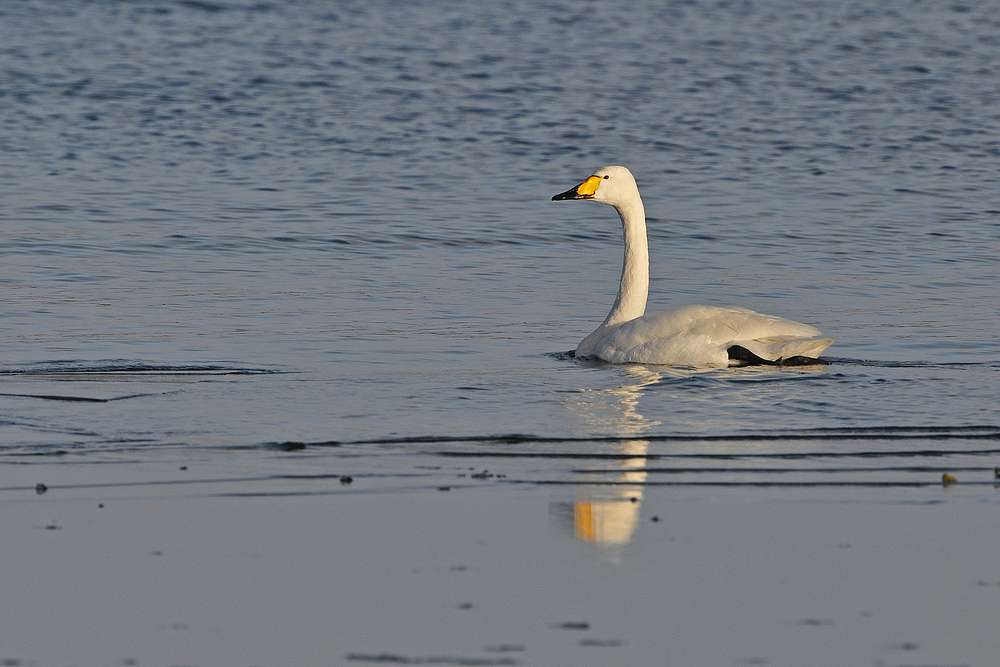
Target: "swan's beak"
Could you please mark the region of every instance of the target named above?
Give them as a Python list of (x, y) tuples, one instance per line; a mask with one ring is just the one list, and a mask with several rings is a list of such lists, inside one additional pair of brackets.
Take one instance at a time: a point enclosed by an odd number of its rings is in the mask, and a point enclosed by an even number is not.
[(552, 197), (552, 201), (561, 200), (569, 200), (592, 199), (602, 179), (597, 176), (591, 176), (581, 184), (565, 192), (556, 195)]

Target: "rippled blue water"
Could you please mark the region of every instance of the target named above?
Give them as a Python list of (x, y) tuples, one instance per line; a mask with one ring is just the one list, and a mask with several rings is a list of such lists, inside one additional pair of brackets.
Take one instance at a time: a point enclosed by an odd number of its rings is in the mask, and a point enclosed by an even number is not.
[[(510, 664), (977, 665), (995, 662), (997, 465), (1000, 461), (1000, 349), (996, 287), (1000, 271), (1000, 2), (752, 0), (529, 2), (190, 0), (0, 2), (0, 506), (3, 664)], [(566, 354), (605, 317), (617, 289), (622, 253), (619, 220), (607, 206), (549, 200), (605, 164), (625, 164), (636, 174), (649, 219), (652, 310), (693, 303), (739, 305), (805, 322), (836, 338), (825, 367), (692, 370), (593, 363)]]
[[(1000, 42), (996, 3), (641, 2), (624, 11), (615, 3), (196, 2), (27, 2), (0, 7), (0, 341), (0, 436), (8, 451), (100, 450), (121, 445), (252, 445), (273, 440), (348, 441), (389, 437), (523, 433), (546, 436), (761, 432), (784, 429), (970, 426), (998, 424), (997, 259), (1000, 247)], [(686, 371), (585, 364), (562, 355), (602, 320), (614, 297), (620, 265), (620, 226), (610, 208), (548, 199), (609, 162), (628, 165), (637, 176), (649, 217), (652, 270), (650, 310), (696, 302), (740, 305), (809, 322), (837, 339), (825, 369)]]

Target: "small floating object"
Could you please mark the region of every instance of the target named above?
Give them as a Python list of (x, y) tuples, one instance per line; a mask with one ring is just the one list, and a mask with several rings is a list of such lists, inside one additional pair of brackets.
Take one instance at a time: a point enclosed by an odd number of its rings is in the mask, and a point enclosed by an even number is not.
[(942, 484), (948, 485), (958, 482), (957, 478), (945, 472), (942, 476)]
[(276, 450), (288, 452), (297, 451), (306, 449), (306, 444), (302, 442), (287, 441), (287, 442), (270, 443), (269, 447)]
[(40, 495), (45, 493), (48, 489), (46, 485), (41, 483), (39, 483), (35, 485), (35, 490), (36, 494)]
[(348, 475), (343, 475), (345, 476), (341, 476), (339, 481), (343, 485), (351, 484), (353, 482), (353, 478), (352, 477)]
[(994, 473), (996, 478), (1000, 479), (1000, 467), (996, 467), (995, 469), (994, 467)]
[(608, 640), (594, 639), (584, 639), (579, 642), (580, 646), (593, 647), (620, 647), (624, 645), (624, 641), (615, 639)]
[(483, 650), (487, 652), (523, 652), (527, 650), (526, 646), (518, 644), (502, 644), (500, 645), (494, 645), (484, 646)]
[(549, 628), (568, 630), (578, 630), (585, 631), (590, 629), (590, 622), (564, 622), (562, 623), (556, 623), (550, 624)]

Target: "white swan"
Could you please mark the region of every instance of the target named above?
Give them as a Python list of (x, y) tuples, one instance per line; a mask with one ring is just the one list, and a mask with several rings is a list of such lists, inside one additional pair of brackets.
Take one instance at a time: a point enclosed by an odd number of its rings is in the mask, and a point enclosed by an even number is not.
[(821, 333), (811, 326), (738, 307), (690, 306), (644, 315), (648, 291), (649, 267), (644, 208), (633, 176), (624, 166), (609, 166), (598, 170), (581, 184), (563, 193), (553, 196), (553, 200), (588, 199), (613, 206), (620, 215), (624, 233), (624, 262), (618, 295), (605, 321), (581, 342), (575, 352), (577, 357), (593, 356), (612, 363), (639, 363), (694, 367), (720, 367), (750, 363), (783, 364), (822, 363), (817, 358), (834, 340), (817, 338)]

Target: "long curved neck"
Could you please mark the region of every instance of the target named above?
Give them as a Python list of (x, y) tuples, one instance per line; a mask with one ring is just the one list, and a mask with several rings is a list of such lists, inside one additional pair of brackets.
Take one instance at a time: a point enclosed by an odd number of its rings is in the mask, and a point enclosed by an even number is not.
[(602, 340), (622, 324), (643, 315), (648, 294), (649, 270), (648, 252), (644, 208), (637, 192), (633, 201), (615, 207), (621, 218), (624, 235), (624, 259), (619, 292), (610, 312), (602, 324), (579, 344), (576, 351), (576, 356), (587, 356), (593, 353)]
[(649, 263), (644, 208), (641, 200), (637, 194), (633, 202), (615, 207), (621, 218), (624, 235), (624, 259), (619, 291), (616, 300), (602, 326), (614, 326), (631, 320), (643, 315), (648, 295), (649, 273)]

